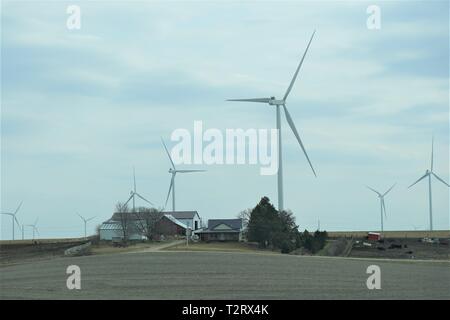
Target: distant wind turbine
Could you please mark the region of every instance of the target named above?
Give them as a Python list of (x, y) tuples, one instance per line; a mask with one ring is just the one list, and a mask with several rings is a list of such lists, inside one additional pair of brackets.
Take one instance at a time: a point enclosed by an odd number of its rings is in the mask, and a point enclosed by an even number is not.
[(33, 241), (35, 238), (35, 232), (39, 235), (40, 235), (38, 230), (36, 226), (38, 222), (39, 218), (37, 218), (34, 223), (35, 224), (28, 224), (23, 226), (23, 227), (27, 226), (32, 228), (33, 232)]
[(315, 176), (317, 176), (298, 132), (286, 106), (286, 101), (291, 90), (294, 84), (298, 74), (314, 36), (315, 32), (314, 31), (309, 41), (305, 51), (296, 70), (282, 100), (278, 100), (274, 97), (266, 98), (238, 99), (228, 99), (227, 101), (249, 102), (264, 103), (274, 106), (276, 106), (276, 122), (278, 134), (278, 166), (279, 164), (278, 173), (278, 210), (281, 212), (284, 208), (283, 191), (282, 150), (281, 127), (281, 107), (283, 107), (286, 119), (298, 142)]
[(1, 214), (7, 215), (11, 216), (12, 220), (12, 240), (16, 239), (15, 238), (15, 222), (21, 229), (21, 227), (18, 221), (16, 216), (18, 212), (22, 205), (23, 201), (22, 201), (16, 209), (14, 213), (6, 212), (2, 212)]
[(87, 236), (87, 232), (86, 228), (87, 230), (86, 226), (87, 228), (87, 222), (88, 222), (95, 218), (96, 217), (92, 217), (87, 219), (82, 216), (81, 215), (77, 213), (78, 216), (83, 220), (84, 224), (84, 235), (85, 239)]
[(171, 180), (171, 181), (166, 199), (164, 207), (164, 209), (167, 205), (168, 200), (171, 193), (172, 193), (172, 210), (174, 213), (176, 208), (175, 195), (175, 178), (177, 173), (189, 173), (200, 172), (204, 172), (207, 170), (180, 170), (176, 169), (175, 165), (171, 157), (169, 152), (163, 139), (161, 138), (162, 143), (172, 166), (169, 170), (168, 172), (172, 175)]
[(432, 192), (431, 179), (433, 175), (437, 180), (438, 180), (447, 186), (450, 187), (450, 185), (441, 178), (435, 174), (433, 170), (434, 155), (434, 138), (432, 138), (431, 155), (431, 165), (430, 169), (427, 169), (424, 175), (421, 177), (415, 182), (408, 187), (409, 188), (410, 188), (425, 178), (428, 177), (429, 194), (429, 210), (430, 228), (431, 232), (433, 230), (433, 226), (432, 207)]
[(380, 212), (381, 224), (381, 232), (384, 232), (383, 217), (383, 213), (384, 215), (384, 217), (387, 218), (386, 209), (384, 199), (385, 196), (394, 188), (395, 184), (394, 184), (383, 194), (370, 187), (367, 186), (367, 188), (376, 193), (378, 196), (380, 200), (380, 206), (381, 214)]
[(151, 205), (155, 205), (154, 204), (145, 198), (136, 191), (136, 182), (135, 169), (133, 166), (133, 189), (134, 190), (130, 191), (130, 196), (124, 205), (127, 205), (131, 199), (133, 200), (132, 205), (133, 203), (133, 212), (135, 212), (135, 198), (136, 196), (143, 200)]

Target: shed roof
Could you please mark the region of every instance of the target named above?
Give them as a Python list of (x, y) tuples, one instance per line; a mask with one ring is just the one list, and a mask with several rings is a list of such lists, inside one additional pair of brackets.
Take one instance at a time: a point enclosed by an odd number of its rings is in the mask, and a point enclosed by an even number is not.
[(199, 218), (199, 215), (197, 211), (167, 211), (162, 213), (170, 215), (177, 219), (193, 219), (195, 216), (196, 214)]
[(171, 215), (169, 214), (164, 214), (164, 218), (165, 217), (171, 221), (172, 222), (181, 227), (185, 229), (187, 229), (187, 226), (186, 225), (182, 223)]
[[(197, 211), (165, 211), (161, 213), (165, 215), (170, 215), (176, 219), (193, 219), (196, 214), (199, 218), (199, 215)], [(128, 219), (133, 220), (140, 220), (148, 214), (155, 214), (152, 212), (129, 212), (125, 213), (125, 214), (129, 215)], [(117, 212), (115, 212), (111, 218), (110, 220), (118, 221), (121, 220), (121, 213)]]
[(100, 226), (100, 230), (122, 230), (122, 228), (120, 224), (116, 222), (112, 222), (108, 221), (101, 224), (103, 225)]
[[(120, 220), (119, 214), (114, 214), (112, 218), (102, 223), (101, 227), (100, 225), (100, 230), (122, 230), (122, 226)], [(187, 226), (169, 214), (164, 214), (161, 218), (163, 217), (166, 218), (173, 223), (187, 230)], [(130, 213), (130, 215), (129, 219), (137, 223), (139, 219), (139, 215), (137, 215)]]

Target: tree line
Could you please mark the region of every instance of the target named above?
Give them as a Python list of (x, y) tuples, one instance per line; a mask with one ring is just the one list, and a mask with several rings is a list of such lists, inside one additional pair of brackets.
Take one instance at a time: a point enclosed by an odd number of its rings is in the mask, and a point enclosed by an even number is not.
[(247, 240), (251, 242), (257, 242), (261, 248), (273, 248), (280, 249), (282, 253), (288, 253), (298, 248), (304, 248), (312, 253), (316, 253), (326, 245), (327, 233), (318, 230), (311, 234), (306, 230), (301, 234), (298, 229), (299, 227), (295, 222), (295, 218), (293, 214), (290, 210), (277, 211), (270, 201), (268, 197), (263, 197), (257, 205), (252, 209), (248, 209), (240, 213), (239, 216), (243, 221), (246, 232)]

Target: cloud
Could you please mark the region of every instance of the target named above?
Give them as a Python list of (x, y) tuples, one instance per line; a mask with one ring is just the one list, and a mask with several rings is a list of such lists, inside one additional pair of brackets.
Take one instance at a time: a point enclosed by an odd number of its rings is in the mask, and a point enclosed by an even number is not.
[[(159, 140), (178, 128), (192, 129), (194, 120), (202, 120), (207, 128), (271, 128), (275, 126), (275, 109), (266, 105), (224, 102), (228, 98), (283, 95), (313, 30), (318, 31), (288, 101), (288, 106), (319, 175), (318, 179), (313, 178), (298, 144), (283, 118), (283, 141), (285, 165), (285, 200), (304, 227), (315, 227), (318, 215), (330, 230), (349, 227), (365, 229), (376, 228), (378, 222), (367, 213), (372, 200), (361, 186), (368, 180), (381, 187), (395, 180), (406, 185), (427, 166), (431, 133), (436, 134), (436, 167), (448, 179), (448, 3), (382, 2), (382, 30), (369, 32), (366, 27), (366, 3), (340, 2), (264, 3), (181, 3), (177, 6), (161, 2), (127, 4), (108, 1), (104, 2), (82, 2), (82, 29), (71, 33), (65, 27), (65, 4), (52, 2), (38, 4), (6, 2), (2, 10), (2, 206), (11, 206), (23, 199), (31, 206), (24, 208), (23, 219), (33, 220), (39, 214), (45, 236), (62, 235), (56, 231), (78, 223), (74, 210), (86, 210), (104, 219), (108, 218), (115, 203), (129, 194), (131, 167), (136, 165), (141, 190), (158, 204), (165, 199), (168, 186), (167, 161)], [(211, 166), (205, 175), (179, 179), (179, 208), (198, 210), (204, 218), (234, 217), (239, 211), (255, 204), (260, 196), (267, 195), (276, 203), (276, 177), (259, 177), (258, 167)], [(426, 227), (426, 209), (420, 201), (403, 192), (395, 200), (396, 214)], [(437, 226), (448, 229), (448, 195), (438, 188), (435, 199)], [(409, 228), (399, 219), (386, 227), (394, 229)], [(71, 236), (79, 234), (72, 228), (64, 235)], [(355, 200), (350, 206), (349, 191)], [(421, 198), (420, 189), (413, 194)]]

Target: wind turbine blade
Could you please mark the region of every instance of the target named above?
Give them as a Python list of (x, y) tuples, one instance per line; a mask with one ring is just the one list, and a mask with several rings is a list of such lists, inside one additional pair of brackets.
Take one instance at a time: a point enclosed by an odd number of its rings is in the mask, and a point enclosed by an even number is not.
[(430, 174), (428, 172), (426, 173), (420, 178), (415, 182), (408, 187), (409, 188), (410, 188), (426, 177)]
[(176, 170), (177, 173), (185, 173), (200, 172), (206, 172), (206, 170)]
[(172, 190), (174, 179), (174, 174), (171, 179), (171, 181), (168, 192), (165, 203), (164, 208), (168, 205), (167, 204), (170, 194)]
[(433, 176), (441, 182), (449, 187), (450, 187), (450, 185), (434, 173), (432, 171)]
[(128, 199), (124, 204), (123, 206), (126, 206), (130, 200), (134, 197), (134, 192), (132, 192), (132, 193)]
[(15, 215), (14, 214), (14, 219), (16, 223), (19, 227), (20, 230), (21, 228), (20, 223), (19, 222)]
[(35, 228), (39, 220), (39, 218), (38, 217), (35, 221), (35, 223), (33, 225)]
[(38, 235), (39, 237), (40, 235), (40, 234), (37, 228), (36, 227), (34, 228), (36, 232)]
[(433, 160), (434, 156), (434, 136), (432, 136), (432, 141), (431, 156), (431, 171), (433, 171), (433, 166), (434, 158)]
[(379, 193), (379, 192), (372, 188), (368, 186), (366, 186), (366, 187), (380, 196), (382, 195)]
[(133, 178), (134, 188), (134, 192), (136, 192), (136, 179), (135, 172), (135, 168), (133, 165)]
[(23, 203), (23, 201), (21, 201), (19, 205), (16, 210), (15, 209), (14, 215), (18, 212), (21, 207)]
[(387, 219), (386, 207), (385, 206), (384, 198), (382, 198), (381, 202), (382, 200), (382, 205), (384, 213), (385, 218)]
[(269, 103), (271, 99), (269, 98), (252, 98), (248, 99), (227, 99), (226, 101), (249, 102), (267, 103)]
[(86, 220), (86, 221), (90, 221), (94, 219), (95, 217), (96, 216), (92, 217)]
[(306, 151), (298, 133), (294, 123), (285, 105), (283, 105), (284, 110), (287, 121), (292, 130), (300, 145), (303, 151), (312, 170), (315, 176), (317, 177), (316, 173), (314, 169)]
[(296, 70), (289, 86), (284, 96), (283, 100), (285, 101), (287, 98), (294, 84), (297, 77), (299, 71), (301, 67), (307, 52), (313, 39), (315, 33), (315, 29), (310, 39), (306, 49), (298, 66)]
[(154, 205), (154, 204), (142, 196), (138, 193), (136, 193), (137, 196), (144, 201), (145, 201), (150, 204), (153, 205)]
[(386, 195), (395, 187), (396, 183), (393, 185), (392, 186), (392, 187), (387, 190), (383, 195), (384, 197)]
[(165, 143), (163, 139), (162, 138), (161, 136), (161, 140), (165, 149), (166, 152), (172, 165), (172, 167), (175, 171), (176, 169), (175, 165), (174, 163), (167, 148)]

